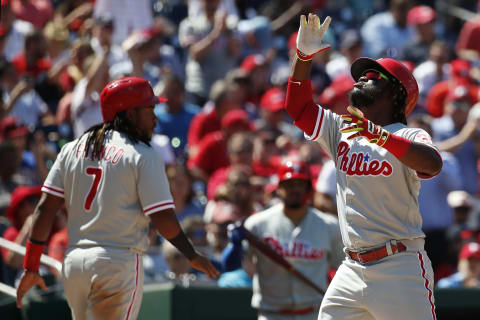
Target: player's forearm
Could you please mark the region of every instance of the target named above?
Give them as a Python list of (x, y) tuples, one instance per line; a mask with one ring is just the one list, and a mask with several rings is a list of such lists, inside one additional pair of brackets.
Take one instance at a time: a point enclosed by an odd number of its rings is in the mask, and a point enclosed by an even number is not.
[(154, 213), (150, 215), (151, 221), (153, 225), (159, 233), (177, 248), (181, 253), (185, 255), (189, 260), (193, 258), (197, 255), (192, 245), (185, 235), (179, 223), (175, 213), (173, 209), (167, 209), (159, 212)]
[[(443, 163), (440, 155), (432, 147), (419, 143), (407, 141), (409, 142), (404, 142), (400, 141), (399, 143), (408, 143), (407, 151), (404, 155), (398, 158), (403, 164), (419, 173), (425, 174), (429, 176), (435, 176), (441, 171)], [(395, 138), (399, 138), (393, 135), (388, 139)], [(388, 145), (387, 150), (389, 150), (390, 145)], [(385, 144), (387, 144), (392, 141), (389, 141)]]

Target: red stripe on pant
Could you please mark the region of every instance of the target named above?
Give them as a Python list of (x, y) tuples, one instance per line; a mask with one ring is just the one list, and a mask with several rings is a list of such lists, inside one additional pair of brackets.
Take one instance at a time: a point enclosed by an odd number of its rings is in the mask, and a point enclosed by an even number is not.
[(428, 299), (431, 307), (432, 317), (433, 320), (436, 320), (435, 308), (434, 304), (432, 300), (433, 293), (431, 289), (429, 287), (429, 282), (430, 282), (426, 277), (426, 271), (424, 267), (423, 255), (419, 252), (417, 252), (417, 255), (420, 262), (420, 266), (422, 271), (422, 277), (424, 280), (425, 288), (427, 289), (428, 293)]
[(132, 298), (127, 312), (126, 319), (127, 320), (129, 319), (132, 307), (134, 303), (138, 286), (138, 279), (139, 271), (138, 273), (139, 263), (139, 254), (136, 254), (136, 268), (135, 273), (136, 271), (135, 282), (135, 288), (133, 292)]

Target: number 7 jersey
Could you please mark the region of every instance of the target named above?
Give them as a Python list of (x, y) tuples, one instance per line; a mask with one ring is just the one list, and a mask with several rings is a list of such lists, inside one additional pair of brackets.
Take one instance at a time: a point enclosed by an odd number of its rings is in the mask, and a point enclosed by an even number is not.
[(133, 144), (125, 135), (112, 130), (108, 135), (100, 155), (92, 157), (91, 150), (87, 156), (85, 145), (88, 135), (84, 135), (80, 138), (65, 145), (60, 152), (43, 185), (42, 191), (65, 199), (65, 203), (68, 213), (68, 246), (107, 246), (127, 248), (142, 252), (146, 251), (148, 244), (147, 236), (150, 220), (148, 214), (174, 207), (163, 161), (157, 152), (143, 143)]

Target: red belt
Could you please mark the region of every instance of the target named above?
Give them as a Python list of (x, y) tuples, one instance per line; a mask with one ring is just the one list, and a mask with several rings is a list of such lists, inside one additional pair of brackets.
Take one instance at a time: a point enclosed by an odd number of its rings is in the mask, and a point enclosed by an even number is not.
[(301, 309), (284, 309), (276, 311), (272, 310), (260, 310), (260, 313), (272, 313), (288, 315), (302, 315), (309, 314), (316, 311), (318, 308), (319, 307), (310, 306), (312, 307), (308, 307)]
[[(362, 251), (358, 252), (347, 250), (346, 251), (351, 259), (361, 263), (367, 263), (376, 261), (386, 257), (390, 255), (397, 254), (395, 253), (406, 251), (406, 246), (401, 242), (392, 240), (384, 246), (370, 250)], [(391, 247), (390, 253), (388, 247)]]

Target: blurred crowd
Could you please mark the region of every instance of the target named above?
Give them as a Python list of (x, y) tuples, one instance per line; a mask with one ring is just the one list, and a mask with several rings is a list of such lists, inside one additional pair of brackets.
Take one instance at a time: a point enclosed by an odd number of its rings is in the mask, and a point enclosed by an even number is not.
[[(228, 243), (227, 225), (278, 203), (276, 171), (284, 157), (297, 157), (309, 165), (315, 189), (311, 205), (336, 217), (336, 188), (334, 164), (315, 142), (307, 142), (283, 109), (291, 59), (295, 56), (296, 34), (300, 14), (315, 12), (322, 18), (330, 15), (333, 21), (325, 38), (331, 48), (313, 59), (312, 82), (316, 102), (340, 114), (346, 113), (349, 91), (354, 87), (349, 65), (361, 55), (376, 58), (388, 56), (401, 60), (415, 74), (420, 92), (418, 104), (407, 120), (409, 126), (422, 128), (431, 134), (443, 157), (443, 171), (432, 180), (422, 180), (419, 201), (426, 241), (426, 249), (432, 261), (438, 287), (480, 287), (480, 161), (480, 1), (476, 0), (374, 0), (301, 0), (1, 0), (0, 55), (0, 236), (20, 244), (25, 244), (31, 225), (31, 216), (41, 194), (40, 187), (62, 145), (80, 136), (90, 126), (102, 121), (99, 94), (109, 81), (128, 75), (141, 76), (150, 81), (156, 93), (169, 100), (154, 107), (159, 122), (151, 144), (164, 159), (178, 218), (190, 241), (220, 266), (222, 252)], [(152, 231), (150, 236), (151, 248), (144, 258), (145, 282), (174, 281), (187, 285), (193, 281), (209, 281), (192, 270), (183, 255)], [(58, 213), (49, 241), (48, 254), (61, 261), (67, 244), (66, 209)], [(22, 268), (23, 256), (1, 249), (0, 280), (13, 286)], [(235, 284), (220, 277), (219, 285), (229, 286)], [(254, 271), (251, 266), (244, 266), (247, 279)]]

